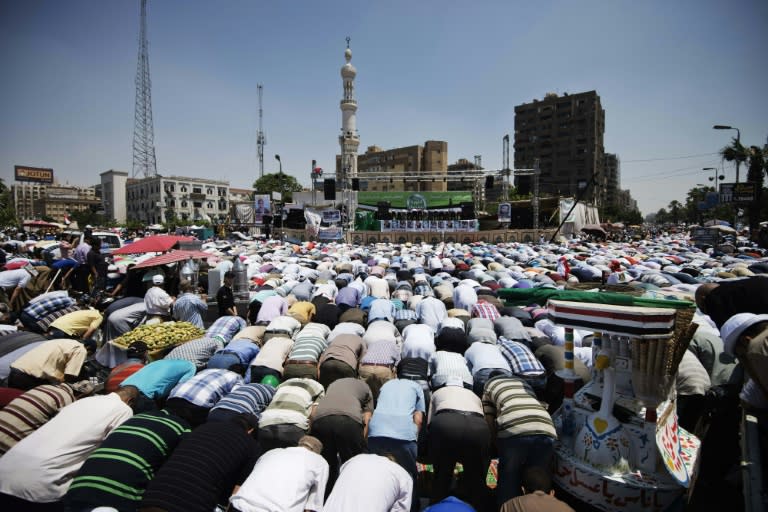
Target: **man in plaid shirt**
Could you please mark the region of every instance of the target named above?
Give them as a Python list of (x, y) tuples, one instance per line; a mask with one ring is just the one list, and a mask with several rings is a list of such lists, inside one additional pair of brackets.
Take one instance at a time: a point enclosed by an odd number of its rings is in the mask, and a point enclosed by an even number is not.
[(220, 400), (238, 386), (244, 383), (242, 376), (228, 370), (220, 369), (206, 369), (184, 382), (176, 386), (170, 393), (167, 406), (195, 427), (205, 422), (209, 412), (216, 404)]
[(37, 332), (39, 328), (36, 324), (40, 319), (52, 313), (71, 306), (75, 304), (75, 300), (70, 297), (66, 291), (56, 291), (43, 294), (31, 300), (23, 310), (20, 316), (20, 321), (29, 329)]
[(220, 337), (225, 344), (232, 340), (232, 339), (236, 334), (248, 325), (242, 317), (227, 315), (217, 319), (206, 332), (205, 336), (211, 338)]
[(185, 360), (193, 363), (198, 370), (205, 368), (209, 359), (218, 351), (224, 348), (225, 344), (222, 338), (218, 335), (214, 338), (205, 337), (186, 342), (176, 347), (167, 354), (164, 359), (171, 360)]
[(489, 303), (484, 299), (480, 298), (476, 304), (472, 306), (471, 313), (472, 318), (485, 318), (493, 322), (500, 317), (499, 312), (495, 306)]

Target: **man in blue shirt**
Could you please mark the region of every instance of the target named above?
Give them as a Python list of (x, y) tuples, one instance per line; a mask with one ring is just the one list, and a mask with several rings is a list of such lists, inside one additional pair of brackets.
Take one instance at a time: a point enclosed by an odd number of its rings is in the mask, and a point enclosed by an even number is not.
[(386, 382), (381, 388), (375, 409), (369, 425), (368, 442), (369, 452), (381, 455), (389, 453), (395, 456), (395, 461), (405, 469), (414, 480), (414, 490), (417, 473), (416, 464), (418, 435), (422, 425), (426, 409), (424, 395), (422, 388), (417, 382), (410, 380), (393, 379)]
[(189, 379), (195, 375), (196, 369), (194, 364), (185, 360), (169, 360), (163, 359), (148, 364), (122, 382), (120, 387), (129, 386), (134, 386), (139, 389), (140, 395), (134, 403), (134, 408), (136, 412), (155, 409), (153, 402), (165, 399), (176, 385)]

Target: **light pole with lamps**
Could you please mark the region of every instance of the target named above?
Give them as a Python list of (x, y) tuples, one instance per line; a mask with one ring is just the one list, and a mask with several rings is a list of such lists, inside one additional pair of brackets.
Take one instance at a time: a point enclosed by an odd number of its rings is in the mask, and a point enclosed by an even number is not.
[[(737, 135), (736, 140), (737, 146), (740, 146), (740, 131), (738, 128), (727, 125), (714, 125), (712, 129), (719, 130), (737, 130)], [(740, 159), (737, 156), (736, 161), (736, 183), (739, 183)]]
[(706, 167), (701, 170), (708, 171), (714, 171), (714, 175), (709, 177), (708, 179), (710, 182), (714, 182), (714, 188), (717, 193), (718, 191), (718, 181), (721, 181), (725, 179), (725, 176), (721, 174), (718, 176), (716, 167)]
[(275, 157), (279, 164), (279, 177), (280, 199), (280, 206), (276, 208), (275, 216), (279, 216), (280, 220), (281, 234), (281, 241), (284, 241), (284, 228), (283, 211), (285, 202), (284, 195), (284, 178), (281, 159), (279, 154), (276, 154)]

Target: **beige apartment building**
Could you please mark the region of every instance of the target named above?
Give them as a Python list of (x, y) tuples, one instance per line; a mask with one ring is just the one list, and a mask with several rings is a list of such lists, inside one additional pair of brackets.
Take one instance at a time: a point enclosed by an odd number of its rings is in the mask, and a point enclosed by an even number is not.
[[(447, 141), (426, 141), (423, 146), (417, 145), (385, 150), (378, 146), (369, 146), (364, 154), (358, 155), (357, 162), (357, 173), (360, 191), (412, 191), (416, 192), (433, 191), (447, 191), (448, 164)], [(341, 166), (341, 155), (336, 155), (336, 164), (337, 190), (342, 189), (344, 172)]]

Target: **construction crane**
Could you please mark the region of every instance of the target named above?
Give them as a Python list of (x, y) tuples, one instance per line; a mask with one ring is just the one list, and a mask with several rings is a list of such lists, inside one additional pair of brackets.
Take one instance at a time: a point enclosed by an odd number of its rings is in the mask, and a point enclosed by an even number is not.
[(263, 88), (262, 84), (257, 84), (259, 112), (258, 110), (259, 124), (257, 136), (257, 146), (259, 165), (259, 178), (263, 177), (264, 173), (264, 147), (266, 144), (266, 137), (263, 128), (263, 112), (262, 108)]

